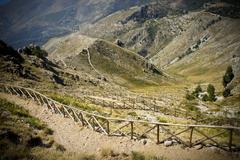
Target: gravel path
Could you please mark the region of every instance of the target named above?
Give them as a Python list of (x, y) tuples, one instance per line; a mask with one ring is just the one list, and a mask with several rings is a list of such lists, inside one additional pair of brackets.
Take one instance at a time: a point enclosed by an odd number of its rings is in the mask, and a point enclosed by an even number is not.
[(16, 96), (9, 95), (0, 93), (0, 97), (4, 98), (21, 106), (29, 110), (31, 115), (36, 117), (46, 123), (49, 127), (54, 130), (54, 137), (56, 142), (63, 145), (68, 151), (75, 152), (83, 152), (91, 154), (97, 154), (101, 152), (101, 149), (110, 148), (119, 153), (126, 152), (124, 153), (129, 153), (132, 151), (139, 151), (147, 153), (156, 155), (163, 156), (169, 159), (186, 160), (204, 160), (202, 159), (211, 160), (231, 160), (240, 159), (236, 155), (232, 156), (227, 153), (214, 149), (204, 149), (200, 150), (192, 149), (183, 149), (179, 146), (165, 147), (162, 145), (157, 145), (153, 143), (149, 142), (144, 146), (141, 141), (135, 141), (125, 137), (109, 137), (95, 132), (89, 129), (80, 126), (71, 120), (72, 119), (64, 118), (59, 115), (51, 113), (47, 108), (38, 105), (34, 102), (29, 100), (25, 100)]

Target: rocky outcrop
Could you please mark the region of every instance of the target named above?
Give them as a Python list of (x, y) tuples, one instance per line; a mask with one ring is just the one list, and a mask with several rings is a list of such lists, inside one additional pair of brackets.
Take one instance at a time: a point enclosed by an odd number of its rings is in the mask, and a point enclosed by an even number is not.
[(240, 5), (238, 4), (221, 3), (209, 3), (205, 5), (205, 7), (206, 11), (216, 14), (226, 17), (236, 18), (240, 18)]
[(151, 19), (162, 18), (168, 15), (169, 14), (183, 14), (184, 12), (183, 10), (174, 8), (170, 8), (170, 7), (164, 4), (160, 3), (152, 3), (154, 4), (149, 4), (144, 6), (140, 8), (140, 10), (132, 14), (131, 16), (127, 17), (125, 21), (123, 22), (127, 22), (131, 20), (139, 22), (143, 22), (143, 21)]

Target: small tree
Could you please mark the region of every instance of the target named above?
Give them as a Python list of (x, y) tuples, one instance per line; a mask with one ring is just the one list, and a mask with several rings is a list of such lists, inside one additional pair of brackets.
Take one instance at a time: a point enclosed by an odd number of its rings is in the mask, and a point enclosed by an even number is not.
[(234, 77), (233, 70), (231, 66), (229, 66), (226, 71), (225, 75), (223, 77), (223, 86), (225, 87), (231, 82)]
[(211, 84), (209, 84), (207, 88), (208, 96), (208, 100), (211, 101), (216, 101), (215, 90), (214, 86)]
[(196, 97), (200, 96), (199, 95), (200, 92), (201, 94), (202, 90), (202, 89), (200, 85), (198, 85), (195, 89), (195, 90), (192, 94)]

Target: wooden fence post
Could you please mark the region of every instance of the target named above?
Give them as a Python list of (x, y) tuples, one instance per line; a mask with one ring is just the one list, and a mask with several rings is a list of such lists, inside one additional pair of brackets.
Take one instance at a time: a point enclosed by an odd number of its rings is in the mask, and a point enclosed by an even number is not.
[(110, 123), (108, 119), (106, 124), (107, 126), (107, 134), (110, 135)]
[(192, 140), (194, 127), (189, 127), (191, 128), (190, 131), (190, 138), (189, 140), (190, 144), (189, 146), (191, 149), (192, 145)]
[(160, 134), (160, 126), (161, 125), (157, 124), (157, 144), (160, 144), (160, 136), (159, 138)]
[(233, 129), (230, 129), (229, 132), (229, 149), (230, 153), (232, 151), (232, 147), (233, 133)]
[(131, 129), (131, 139), (133, 139), (133, 121), (130, 121)]

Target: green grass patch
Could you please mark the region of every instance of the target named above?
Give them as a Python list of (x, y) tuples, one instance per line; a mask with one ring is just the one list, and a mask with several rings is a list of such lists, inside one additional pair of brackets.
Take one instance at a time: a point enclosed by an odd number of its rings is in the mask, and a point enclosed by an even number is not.
[(147, 155), (139, 152), (133, 151), (131, 154), (131, 159), (134, 160), (167, 160), (165, 157), (161, 156)]
[(25, 109), (13, 103), (9, 102), (5, 99), (0, 98), (0, 110), (7, 111), (11, 113), (11, 114), (16, 116), (28, 123), (31, 126), (37, 129), (43, 129), (47, 126), (43, 123), (38, 119), (34, 117), (30, 116), (28, 110)]
[(47, 93), (47, 96), (61, 103), (66, 105), (70, 105), (77, 108), (87, 111), (93, 112), (97, 112), (103, 114), (105, 113), (102, 110), (102, 108), (92, 104), (90, 104), (83, 102), (80, 100), (76, 98), (75, 98), (72, 96), (66, 94), (62, 95), (55, 93)]
[(128, 115), (135, 117), (137, 117), (138, 116), (136, 112), (132, 111), (134, 112), (129, 112)]
[(158, 121), (164, 123), (168, 123), (168, 119), (164, 117), (157, 117)]

